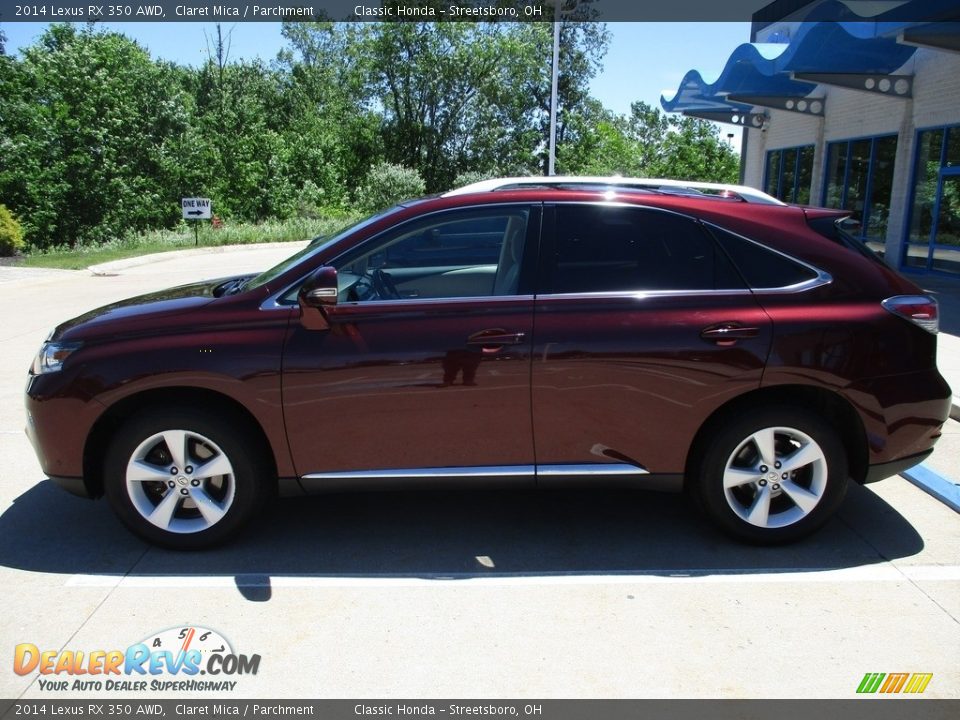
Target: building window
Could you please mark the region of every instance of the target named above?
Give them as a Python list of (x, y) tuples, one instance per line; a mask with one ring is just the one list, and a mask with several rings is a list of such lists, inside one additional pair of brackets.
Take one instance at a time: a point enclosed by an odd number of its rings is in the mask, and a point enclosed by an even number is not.
[(811, 188), (814, 153), (814, 145), (774, 150), (767, 152), (765, 192), (789, 203), (809, 204)]
[(917, 138), (908, 234), (905, 252), (904, 264), (912, 267), (960, 272), (960, 126), (919, 131)]
[(823, 206), (848, 210), (851, 214), (847, 229), (866, 242), (873, 248), (882, 252), (886, 237), (892, 191), (897, 139), (895, 135), (830, 143), (827, 149), (826, 176), (824, 187)]

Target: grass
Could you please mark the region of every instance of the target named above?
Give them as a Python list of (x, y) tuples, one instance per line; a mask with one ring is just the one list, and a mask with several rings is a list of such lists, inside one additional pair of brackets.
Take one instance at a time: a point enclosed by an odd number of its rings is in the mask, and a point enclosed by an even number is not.
[[(24, 255), (19, 266), (67, 269), (83, 269), (89, 266), (132, 257), (175, 250), (195, 248), (194, 231), (184, 223), (175, 229), (152, 231), (124, 238), (101, 245), (73, 249), (62, 247)], [(257, 223), (227, 223), (219, 229), (213, 229), (209, 223), (203, 223), (199, 229), (199, 247), (204, 247), (272, 242), (290, 242), (310, 239), (319, 235), (329, 234), (354, 221), (356, 218), (344, 216), (335, 218), (294, 218), (282, 221), (274, 220)]]

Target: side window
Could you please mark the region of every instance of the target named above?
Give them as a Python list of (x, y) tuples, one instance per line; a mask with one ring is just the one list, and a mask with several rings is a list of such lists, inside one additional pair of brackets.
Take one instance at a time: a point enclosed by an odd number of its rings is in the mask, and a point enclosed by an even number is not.
[(751, 288), (760, 289), (769, 289), (787, 287), (815, 279), (818, 275), (812, 269), (761, 245), (714, 226), (710, 226), (710, 229), (736, 266)]
[(529, 212), (527, 208), (511, 207), (447, 212), (405, 225), (365, 244), (336, 263), (340, 280), (340, 302), (473, 297), (516, 294), (528, 225)]
[(553, 293), (608, 292), (623, 291), (744, 289), (743, 282), (716, 244), (695, 220), (655, 210), (594, 205), (588, 206), (558, 205), (555, 254), (550, 269), (549, 286)]

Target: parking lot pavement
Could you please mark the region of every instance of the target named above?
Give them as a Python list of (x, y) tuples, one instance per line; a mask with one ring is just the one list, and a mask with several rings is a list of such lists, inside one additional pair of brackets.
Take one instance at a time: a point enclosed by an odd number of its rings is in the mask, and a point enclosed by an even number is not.
[[(119, 650), (170, 627), (197, 625), (218, 630), (239, 653), (261, 655), (258, 674), (235, 677), (237, 687), (220, 697), (852, 697), (865, 672), (933, 672), (925, 697), (960, 698), (960, 515), (900, 478), (851, 489), (837, 518), (807, 542), (780, 548), (755, 548), (728, 541), (697, 520), (678, 496), (636, 492), (449, 492), (331, 496), (274, 503), (252, 530), (224, 549), (200, 553), (173, 553), (149, 547), (122, 530), (105, 503), (77, 499), (46, 483), (23, 431), (22, 393), (26, 369), (41, 339), (55, 323), (97, 305), (175, 283), (263, 267), (282, 257), (250, 256), (240, 249), (208, 261), (188, 255), (103, 278), (80, 272), (0, 283), (0, 300), (8, 309), (0, 334), (5, 349), (0, 362), (0, 579), (7, 615), (0, 632), (7, 659), (0, 666), (0, 697), (104, 697), (106, 692), (41, 691), (36, 674), (16, 675), (9, 664), (13, 645), (30, 642), (43, 649)], [(119, 692), (125, 697), (216, 697), (193, 692)]]
[(0, 265), (0, 284), (26, 280), (28, 281), (46, 278), (68, 276), (76, 271), (42, 268), (7, 266)]

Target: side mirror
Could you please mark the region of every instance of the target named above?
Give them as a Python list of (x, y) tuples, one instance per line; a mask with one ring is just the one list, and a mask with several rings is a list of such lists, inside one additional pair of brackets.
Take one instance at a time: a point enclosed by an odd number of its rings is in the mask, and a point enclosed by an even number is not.
[(297, 298), (300, 309), (300, 322), (307, 330), (327, 330), (330, 326), (326, 313), (335, 308), (338, 298), (338, 282), (336, 269), (328, 266), (320, 267), (310, 275), (299, 290)]
[(337, 270), (329, 266), (324, 266), (314, 271), (303, 284), (298, 293), (298, 302), (302, 308), (308, 307), (322, 309), (328, 308), (336, 305), (338, 298), (338, 287)]

